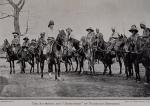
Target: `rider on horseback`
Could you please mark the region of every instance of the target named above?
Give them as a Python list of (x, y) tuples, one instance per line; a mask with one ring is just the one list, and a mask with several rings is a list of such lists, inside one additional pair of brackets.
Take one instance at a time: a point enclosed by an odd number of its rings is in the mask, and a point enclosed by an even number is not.
[(74, 50), (73, 45), (71, 41), (73, 34), (72, 36), (72, 31), (74, 31), (70, 28), (67, 28), (66, 30), (67, 34), (65, 39), (66, 53), (67, 55), (71, 55), (71, 54)]
[(147, 48), (150, 48), (150, 28), (147, 28), (145, 24), (144, 23), (140, 23), (141, 30), (142, 28), (143, 30), (143, 36), (142, 37), (145, 41), (146, 42), (145, 45)]
[(90, 27), (91, 28), (87, 28), (86, 30), (88, 33), (86, 37), (86, 40), (88, 44), (88, 46), (91, 50), (95, 36), (94, 30)]
[(40, 38), (38, 40), (38, 44), (42, 45), (40, 46), (45, 46), (46, 44), (45, 36), (45, 32), (41, 32), (43, 33), (40, 33)]
[(93, 45), (97, 47), (95, 48), (102, 49), (102, 46), (104, 42), (103, 35), (104, 34), (100, 33), (98, 28), (96, 28), (96, 34), (94, 40), (95, 38)]
[(109, 39), (110, 47), (109, 45), (108, 50), (113, 50), (116, 43), (119, 37), (119, 35), (116, 31), (115, 28), (112, 28), (112, 34), (110, 38)]
[(137, 47), (136, 46), (137, 40), (139, 36), (138, 31), (136, 25), (132, 25), (130, 30), (128, 31), (132, 33), (132, 34), (128, 39), (130, 47), (131, 46), (133, 46), (133, 48), (129, 48), (129, 51), (132, 52), (137, 52)]
[(11, 44), (13, 48), (14, 53), (17, 54), (18, 51), (20, 46), (19, 35), (19, 33), (15, 32), (11, 33), (14, 35), (14, 39), (13, 39)]

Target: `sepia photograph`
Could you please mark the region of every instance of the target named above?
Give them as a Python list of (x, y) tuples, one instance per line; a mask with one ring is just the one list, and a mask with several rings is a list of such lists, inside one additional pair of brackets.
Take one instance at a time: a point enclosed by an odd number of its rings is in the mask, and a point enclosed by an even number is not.
[[(0, 0), (0, 100), (59, 100), (113, 100), (117, 99), (126, 100), (135, 99), (149, 100), (150, 94), (150, 4), (150, 0)], [(39, 103), (33, 103), (33, 105), (37, 105)]]

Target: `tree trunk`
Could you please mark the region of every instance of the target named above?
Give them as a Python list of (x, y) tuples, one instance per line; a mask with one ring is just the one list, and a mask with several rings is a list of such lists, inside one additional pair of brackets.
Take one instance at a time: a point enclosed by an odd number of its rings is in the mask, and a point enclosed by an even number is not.
[(20, 31), (19, 18), (19, 11), (16, 7), (16, 9), (14, 9), (14, 28), (15, 32), (18, 32), (19, 34), (19, 41), (20, 39), (21, 31)]

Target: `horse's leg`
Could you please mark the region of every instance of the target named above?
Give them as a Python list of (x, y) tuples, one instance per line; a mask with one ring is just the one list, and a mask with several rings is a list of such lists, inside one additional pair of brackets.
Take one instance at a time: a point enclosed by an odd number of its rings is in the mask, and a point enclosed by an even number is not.
[(135, 75), (134, 74), (133, 65), (132, 63), (131, 70), (131, 76)]
[(138, 77), (138, 81), (141, 81), (140, 72), (139, 67), (139, 63), (135, 63), (137, 64), (137, 71)]
[(42, 67), (42, 63), (40, 62), (41, 74), (41, 78), (43, 78), (43, 72)]
[(107, 66), (104, 62), (104, 70), (103, 75), (105, 75), (106, 74)]
[(109, 66), (109, 75), (112, 75), (111, 65), (107, 65)]
[(75, 56), (76, 66), (75, 72), (77, 72), (78, 68), (78, 58), (76, 57)]
[(57, 80), (58, 67), (58, 66), (55, 62), (54, 67), (55, 65), (55, 80)]
[(146, 78), (146, 82), (149, 83), (150, 83), (150, 69), (149, 68), (145, 68), (146, 70), (145, 74)]
[(128, 64), (124, 59), (124, 63), (125, 69), (126, 78), (127, 80), (129, 76), (128, 75)]
[(34, 57), (33, 55), (32, 61), (33, 69), (33, 74), (34, 72), (34, 63), (35, 65), (34, 61)]
[(72, 66), (70, 58), (68, 59), (69, 67), (69, 71), (70, 73), (71, 69)]
[(12, 66), (11, 59), (9, 63), (10, 63), (10, 74), (12, 74)]
[(134, 66), (136, 75), (136, 82), (139, 81), (140, 81), (139, 72), (139, 66), (137, 62), (134, 62)]
[(43, 73), (44, 67), (44, 63), (43, 59), (40, 63), (41, 73), (41, 78), (43, 78)]
[(93, 69), (93, 73), (95, 76), (95, 70), (94, 63), (92, 67)]
[(21, 65), (21, 73), (25, 73), (24, 68), (25, 68), (24, 64), (24, 60), (22, 58)]
[(82, 56), (80, 60), (79, 59), (79, 63), (80, 69), (79, 74), (83, 72), (84, 70), (84, 58)]
[(120, 74), (122, 74), (122, 64), (121, 59), (122, 58), (118, 57), (118, 60), (120, 68)]
[(58, 64), (58, 77), (60, 77), (60, 61)]
[(64, 72), (68, 72), (68, 64), (66, 60), (65, 63), (66, 71)]
[(72, 71), (74, 71), (73, 63), (71, 57), (70, 60)]
[(37, 65), (37, 72), (39, 75), (39, 63), (38, 59), (36, 63)]
[(32, 69), (33, 67), (32, 62), (29, 62), (30, 66), (31, 66), (30, 71), (30, 73), (32, 73)]
[(22, 59), (22, 72), (25, 73), (26, 63), (25, 64), (25, 59)]
[(15, 75), (15, 67), (14, 60), (12, 62), (13, 68), (13, 72)]

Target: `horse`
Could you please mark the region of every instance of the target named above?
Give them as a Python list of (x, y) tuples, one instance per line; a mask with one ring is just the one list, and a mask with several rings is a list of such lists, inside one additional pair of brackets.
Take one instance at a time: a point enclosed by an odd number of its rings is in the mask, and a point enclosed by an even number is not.
[(10, 74), (12, 74), (12, 70), (15, 75), (15, 65), (14, 61), (17, 60), (18, 60), (18, 58), (17, 54), (14, 53), (12, 45), (11, 46), (7, 39), (5, 39), (4, 42), (2, 49), (5, 53), (6, 52), (7, 57), (6, 55), (6, 57), (8, 61), (10, 64)]
[(95, 59), (97, 59), (103, 63), (104, 67), (103, 75), (105, 75), (107, 70), (107, 66), (109, 69), (109, 75), (113, 74), (112, 73), (111, 66), (113, 63), (113, 58), (117, 57), (116, 56), (114, 51), (109, 51), (107, 50), (108, 44), (108, 43), (104, 41), (105, 42), (100, 42), (103, 44), (99, 44), (102, 46), (98, 46), (95, 51)]
[(77, 72), (79, 60), (78, 59), (78, 50), (80, 49), (79, 45), (80, 47), (80, 41), (76, 39), (71, 37), (69, 40), (69, 41), (71, 44), (71, 48), (64, 47), (63, 55), (63, 59), (65, 62), (66, 72), (68, 72), (68, 63), (70, 67), (69, 70), (70, 72), (72, 66), (72, 70), (74, 70), (73, 66), (72, 59), (74, 59), (76, 63), (76, 67), (75, 72)]
[(40, 44), (43, 43), (38, 41), (36, 47), (34, 48), (35, 54), (35, 58), (37, 66), (37, 72), (39, 75), (39, 67), (40, 65), (41, 77), (42, 79), (43, 77), (43, 73), (45, 62), (47, 59), (47, 55), (45, 51), (46, 43), (44, 44)]
[[(65, 37), (64, 30), (60, 30), (62, 31), (59, 31), (59, 33), (56, 38), (56, 40), (53, 40), (53, 42), (51, 46), (51, 48), (52, 48), (50, 52), (47, 53), (48, 64), (49, 72), (52, 72), (53, 67), (52, 69), (53, 64), (55, 67), (55, 80), (60, 80), (60, 65), (62, 61), (63, 51), (63, 45), (65, 41)], [(41, 73), (41, 77), (43, 77), (43, 70)]]
[(149, 37), (145, 39), (146, 38), (138, 37), (136, 45), (138, 50), (138, 58), (137, 58), (139, 63), (142, 63), (145, 69), (146, 82), (149, 83), (150, 83), (150, 62), (149, 64), (150, 58), (150, 38)]
[(30, 64), (31, 68), (30, 69), (30, 73), (34, 72), (34, 51), (29, 47), (31, 46), (27, 47), (22, 47), (24, 46), (20, 47), (20, 48), (17, 53), (18, 58), (18, 62), (16, 63), (21, 63), (21, 73), (25, 73), (26, 63), (26, 62)]
[(84, 36), (82, 36), (80, 42), (80, 49), (78, 50), (79, 58), (80, 71), (78, 72), (80, 73), (84, 71), (84, 61), (87, 60), (88, 62), (88, 67), (92, 75), (93, 74), (94, 75), (95, 74), (94, 61), (94, 54), (93, 50), (95, 50), (93, 48), (88, 45), (90, 44), (86, 41), (86, 37)]

